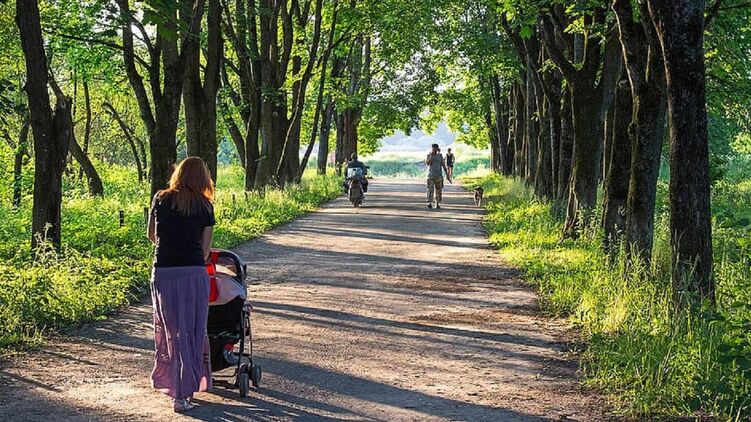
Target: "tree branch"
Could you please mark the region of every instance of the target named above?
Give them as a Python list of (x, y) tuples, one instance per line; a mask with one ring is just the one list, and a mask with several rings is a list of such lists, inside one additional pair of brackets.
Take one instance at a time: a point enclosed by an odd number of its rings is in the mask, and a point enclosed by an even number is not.
[(714, 19), (716, 18), (719, 13), (723, 0), (715, 0), (714, 4), (709, 9), (704, 21), (704, 30), (706, 30)]
[[(92, 44), (100, 45), (121, 51), (125, 51), (125, 47), (116, 43), (104, 40), (99, 39), (82, 37), (70, 34), (61, 33), (56, 31), (50, 30), (44, 30), (45, 33), (51, 35), (62, 38)], [(138, 56), (134, 56), (134, 60), (136, 61), (147, 69), (150, 69), (150, 64), (146, 62)]]
[(540, 28), (543, 36), (545, 49), (552, 60), (561, 71), (566, 78), (569, 79), (576, 77), (578, 71), (574, 66), (563, 54), (556, 44), (555, 39), (554, 29), (550, 20), (543, 17), (540, 21)]

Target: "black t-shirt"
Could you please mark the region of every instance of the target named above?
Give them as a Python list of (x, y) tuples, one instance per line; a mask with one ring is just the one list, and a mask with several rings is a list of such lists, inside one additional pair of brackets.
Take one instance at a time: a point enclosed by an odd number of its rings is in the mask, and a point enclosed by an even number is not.
[(446, 158), (447, 164), (447, 166), (453, 166), (454, 164), (454, 157), (453, 153), (449, 153)]
[(157, 194), (154, 199), (151, 212), (155, 216), (156, 228), (156, 246), (154, 260), (154, 267), (205, 266), (205, 260), (202, 245), (202, 234), (205, 227), (215, 225), (213, 206), (208, 200), (189, 216), (182, 216), (172, 204), (171, 195), (161, 198)]

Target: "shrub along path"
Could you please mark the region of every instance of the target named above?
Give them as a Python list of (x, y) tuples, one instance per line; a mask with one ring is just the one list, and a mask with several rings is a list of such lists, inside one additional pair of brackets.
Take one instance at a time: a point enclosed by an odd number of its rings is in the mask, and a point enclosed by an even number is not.
[(69, 336), (50, 339), (42, 350), (3, 362), (0, 379), (4, 391), (0, 406), (0, 420), (217, 420), (464, 420), (471, 421), (560, 420), (603, 420), (601, 398), (581, 389), (576, 379), (577, 359), (567, 352), (565, 323), (539, 315), (536, 294), (518, 280), (516, 272), (504, 266), (488, 243), (481, 224), (482, 212), (472, 206), (470, 195), (455, 186), (448, 186), (443, 210), (426, 210), (422, 181), (374, 180), (363, 209), (355, 210), (342, 199), (235, 249), (250, 263), (257, 357), (265, 372), (262, 388), (244, 400), (218, 383), (213, 392), (197, 394), (198, 408), (187, 416), (173, 416), (167, 400), (149, 387), (148, 376), (152, 364), (151, 319), (149, 303), (132, 307), (107, 321), (86, 325)]

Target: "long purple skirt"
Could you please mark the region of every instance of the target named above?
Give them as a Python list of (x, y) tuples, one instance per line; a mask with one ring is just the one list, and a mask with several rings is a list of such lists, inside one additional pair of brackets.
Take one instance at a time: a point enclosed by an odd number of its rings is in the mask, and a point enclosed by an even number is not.
[(153, 307), (155, 354), (155, 364), (151, 376), (153, 387), (173, 398), (183, 399), (198, 391), (205, 391), (211, 388), (210, 348), (207, 333), (207, 325), (209, 294), (209, 282), (206, 268), (201, 266), (187, 266), (183, 267), (153, 267), (151, 286)]

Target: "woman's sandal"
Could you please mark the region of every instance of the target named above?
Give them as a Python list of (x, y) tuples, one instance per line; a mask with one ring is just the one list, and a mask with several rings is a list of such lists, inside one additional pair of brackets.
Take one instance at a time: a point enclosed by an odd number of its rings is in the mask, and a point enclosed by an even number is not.
[(173, 408), (174, 412), (181, 413), (189, 411), (193, 409), (194, 405), (190, 403), (188, 399), (173, 399)]

